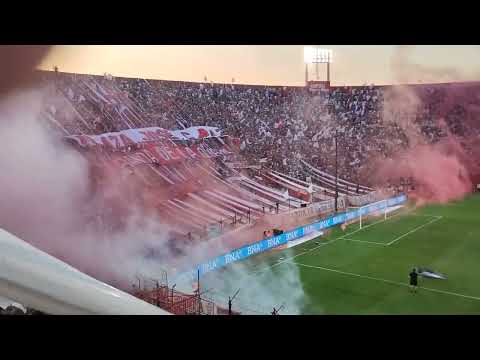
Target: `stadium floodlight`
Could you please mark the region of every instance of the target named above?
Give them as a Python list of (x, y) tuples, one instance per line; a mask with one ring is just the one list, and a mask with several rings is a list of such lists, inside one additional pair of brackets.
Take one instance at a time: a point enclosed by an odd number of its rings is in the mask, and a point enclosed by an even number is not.
[(306, 64), (310, 64), (313, 63), (315, 57), (316, 51), (317, 50), (313, 47), (305, 47), (304, 50), (304, 61)]
[(326, 49), (310, 46), (306, 46), (304, 49), (304, 60), (306, 67), (306, 82), (308, 85), (308, 64), (316, 64), (316, 71), (317, 81), (319, 78), (319, 69), (318, 64), (327, 64), (327, 81), (330, 82), (330, 64), (332, 63), (333, 53), (332, 49)]
[(327, 63), (332, 63), (332, 59), (333, 51), (329, 49), (325, 49), (314, 47), (309, 46), (304, 48), (304, 61), (306, 64)]

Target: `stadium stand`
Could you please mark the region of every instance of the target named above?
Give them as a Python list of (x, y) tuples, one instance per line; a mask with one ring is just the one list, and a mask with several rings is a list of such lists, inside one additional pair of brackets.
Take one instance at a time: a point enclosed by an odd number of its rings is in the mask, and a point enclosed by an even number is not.
[[(134, 204), (157, 213), (180, 229), (175, 236), (188, 241), (216, 236), (260, 220), (264, 215), (283, 214), (319, 202), (331, 200), (335, 195), (335, 167), (334, 142), (339, 146), (338, 181), (338, 194), (357, 206), (372, 199), (376, 186), (367, 175), (372, 157), (386, 157), (409, 145), (402, 123), (410, 116), (414, 116), (426, 138), (433, 143), (450, 133), (460, 136), (478, 131), (471, 125), (479, 108), (478, 83), (469, 83), (404, 86), (421, 100), (421, 108), (413, 114), (400, 111), (389, 112), (388, 101), (395, 96), (395, 86), (332, 87), (324, 91), (313, 93), (304, 87), (261, 86), (183, 82), (86, 75), (55, 72), (41, 72), (46, 95), (42, 117), (46, 126), (83, 154), (91, 163), (92, 189), (102, 200), (97, 213), (89, 215), (93, 225), (114, 230), (120, 226), (127, 208)], [(84, 146), (87, 136), (105, 134), (100, 139), (121, 137), (142, 130), (155, 132), (158, 136), (151, 142), (133, 142), (121, 140), (110, 147), (98, 142), (92, 146)], [(122, 196), (112, 196), (107, 190), (113, 178), (122, 184)], [(409, 180), (389, 179), (389, 188), (407, 185)], [(174, 154), (177, 148), (185, 155)]]

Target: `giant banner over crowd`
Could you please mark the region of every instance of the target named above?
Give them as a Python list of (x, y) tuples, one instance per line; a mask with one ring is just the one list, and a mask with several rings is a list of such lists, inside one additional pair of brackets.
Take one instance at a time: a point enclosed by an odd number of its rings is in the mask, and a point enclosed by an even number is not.
[(97, 135), (79, 135), (69, 136), (65, 138), (75, 141), (80, 146), (84, 148), (95, 148), (99, 146), (112, 150), (121, 150), (136, 145), (142, 145), (140, 151), (128, 152), (124, 155), (124, 159), (128, 162), (132, 164), (152, 163), (152, 160), (160, 165), (169, 165), (183, 161), (187, 159), (195, 160), (231, 154), (225, 147), (213, 148), (207, 144), (202, 142), (188, 145), (179, 143), (177, 141), (185, 141), (214, 138), (218, 138), (222, 135), (218, 128), (206, 126), (198, 126), (185, 129), (172, 131), (157, 127), (124, 130), (119, 132), (108, 133)]
[(171, 142), (175, 140), (179, 141), (196, 140), (206, 138), (221, 136), (221, 132), (217, 127), (203, 126), (196, 126), (180, 130), (168, 130), (158, 127), (154, 127), (123, 130), (118, 132), (106, 133), (98, 135), (79, 135), (67, 136), (66, 138), (76, 141), (80, 146), (85, 147), (105, 146), (114, 150), (119, 150), (135, 144), (150, 143), (158, 143)]

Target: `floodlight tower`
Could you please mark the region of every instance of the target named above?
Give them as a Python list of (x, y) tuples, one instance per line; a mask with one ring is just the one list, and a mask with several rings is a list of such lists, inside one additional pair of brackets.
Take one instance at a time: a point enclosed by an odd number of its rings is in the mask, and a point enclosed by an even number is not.
[(330, 65), (332, 62), (332, 54), (333, 54), (332, 50), (319, 48), (317, 47), (308, 46), (304, 47), (304, 51), (305, 73), (305, 77), (306, 85), (308, 85), (308, 64), (315, 64), (316, 72), (316, 80), (319, 81), (319, 64), (327, 64), (327, 82), (330, 82)]

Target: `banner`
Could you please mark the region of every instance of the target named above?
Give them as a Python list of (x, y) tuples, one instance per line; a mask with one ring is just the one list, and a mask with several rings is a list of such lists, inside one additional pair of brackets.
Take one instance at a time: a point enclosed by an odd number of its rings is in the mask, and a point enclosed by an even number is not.
[(77, 135), (67, 136), (66, 138), (76, 141), (81, 147), (91, 147), (101, 145), (118, 150), (134, 145), (144, 143), (170, 143), (174, 144), (174, 140), (182, 140), (180, 141), (193, 140), (222, 136), (220, 131), (217, 127), (203, 126), (198, 126), (180, 130), (175, 130), (171, 131), (159, 127), (155, 127), (135, 129), (129, 129), (118, 132), (107, 133), (98, 135)]
[(168, 165), (184, 161), (186, 159), (196, 160), (201, 159), (206, 159), (231, 154), (225, 148), (217, 149), (212, 148), (206, 144), (196, 144), (189, 146), (179, 146), (178, 144), (164, 143), (146, 144), (141, 152), (145, 154), (150, 158), (155, 160), (159, 165)]
[(318, 231), (358, 218), (360, 214), (365, 215), (382, 209), (400, 204), (407, 200), (406, 195), (401, 195), (393, 198), (358, 209), (338, 214), (327, 218), (315, 223), (310, 224), (276, 236), (259, 241), (235, 250), (199, 265), (193, 270), (179, 275), (175, 281), (179, 282), (184, 281), (190, 281), (196, 277), (198, 269), (201, 275), (225, 266), (232, 263), (288, 243), (290, 241), (300, 238), (313, 232)]
[(250, 165), (248, 162), (244, 161), (241, 162), (239, 161), (235, 162), (231, 162), (225, 163), (226, 166), (232, 169), (250, 169), (248, 168), (255, 169), (261, 169), (261, 166), (257, 165)]
[(180, 130), (173, 130), (169, 132), (177, 139), (182, 140), (198, 139), (212, 137), (218, 137), (222, 136), (221, 132), (218, 128), (214, 127), (206, 126), (195, 126), (184, 129)]
[(330, 86), (330, 82), (328, 81), (308, 81), (308, 87), (309, 91), (315, 93), (328, 90)]
[(172, 145), (164, 143), (162, 144), (146, 144), (142, 149), (124, 153), (120, 153), (115, 159), (115, 162), (121, 166), (129, 166), (134, 167), (142, 165), (173, 165), (181, 162), (187, 159), (192, 160), (197, 160), (213, 158), (230, 154), (226, 148), (214, 149), (205, 144), (194, 145), (189, 147), (178, 145)]

